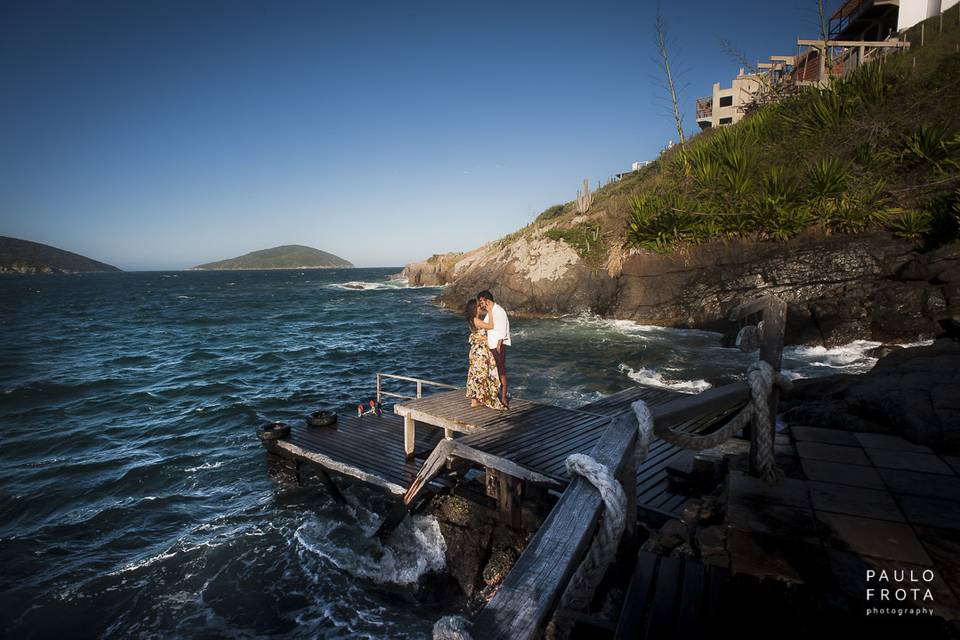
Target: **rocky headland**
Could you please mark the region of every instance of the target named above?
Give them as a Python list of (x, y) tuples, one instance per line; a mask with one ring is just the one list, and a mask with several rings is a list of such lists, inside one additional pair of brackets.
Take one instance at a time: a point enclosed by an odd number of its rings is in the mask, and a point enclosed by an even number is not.
[(405, 267), (404, 274), (412, 285), (446, 285), (437, 301), (453, 310), (478, 291), (488, 287), (512, 313), (539, 315), (590, 313), (647, 324), (724, 331), (729, 330), (728, 312), (740, 303), (764, 294), (775, 294), (788, 302), (787, 342), (832, 346), (858, 339), (907, 342), (934, 337), (960, 327), (960, 241), (925, 252), (913, 242), (879, 231), (855, 235), (829, 235), (811, 232), (784, 242), (738, 239), (720, 240), (670, 253), (636, 250), (617, 256), (601, 268), (589, 264), (563, 240), (553, 240), (543, 233), (489, 244), (467, 253), (443, 254)]
[(65, 274), (91, 272), (120, 272), (120, 268), (68, 251), (44, 244), (8, 237), (0, 236), (0, 274), (18, 274), (22, 275), (43, 274)]

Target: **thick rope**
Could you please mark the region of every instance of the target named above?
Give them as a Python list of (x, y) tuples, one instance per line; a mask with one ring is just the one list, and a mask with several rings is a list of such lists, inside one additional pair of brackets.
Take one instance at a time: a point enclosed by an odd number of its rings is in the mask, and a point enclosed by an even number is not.
[[(760, 360), (750, 366), (747, 372), (747, 380), (751, 390), (751, 400), (722, 428), (708, 435), (702, 435), (676, 431), (671, 428), (655, 430), (650, 410), (642, 400), (635, 401), (632, 406), (638, 421), (639, 436), (638, 451), (647, 452), (653, 433), (672, 444), (687, 449), (700, 450), (712, 448), (717, 446), (739, 432), (755, 417), (758, 425), (769, 424), (770, 416), (768, 402), (768, 398), (774, 384), (787, 391), (792, 385), (790, 381), (779, 373), (767, 362)], [(758, 456), (758, 465), (762, 479), (769, 484), (775, 484), (783, 477), (775, 462), (773, 442), (769, 429), (760, 428), (757, 434)]]
[(546, 640), (563, 640), (568, 637), (574, 621), (573, 615), (587, 606), (609, 566), (613, 562), (626, 525), (626, 496), (623, 488), (607, 467), (599, 463), (590, 456), (582, 454), (572, 454), (566, 460), (566, 469), (571, 478), (577, 475), (582, 476), (597, 489), (605, 508), (596, 534), (587, 553), (574, 573), (561, 596), (553, 617), (545, 629)]
[(455, 615), (443, 617), (436, 622), (433, 628), (433, 640), (472, 640), (472, 636), (469, 632), (468, 627), (469, 623), (464, 617)]
[(758, 325), (746, 325), (740, 329), (736, 337), (735, 346), (744, 352), (748, 353), (758, 350), (762, 341), (762, 322)]

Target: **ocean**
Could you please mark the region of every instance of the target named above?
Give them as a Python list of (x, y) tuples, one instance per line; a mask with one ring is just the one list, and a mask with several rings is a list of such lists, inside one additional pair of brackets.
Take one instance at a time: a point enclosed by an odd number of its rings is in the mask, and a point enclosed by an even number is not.
[[(430, 517), (411, 519), (386, 548), (365, 537), (376, 528), (384, 498), (359, 486), (348, 488), (349, 506), (337, 505), (315, 487), (287, 488), (269, 480), (255, 428), (271, 420), (294, 421), (322, 406), (350, 412), (374, 396), (375, 372), (399, 373), (462, 385), (466, 376), (467, 328), (464, 319), (433, 304), (438, 288), (411, 288), (388, 277), (396, 268), (225, 272), (153, 272), (3, 277), (0, 281), (0, 423), (3, 433), (0, 461), (0, 628), (5, 637), (401, 638), (426, 636), (436, 618), (450, 612), (415, 598), (412, 587), (424, 572), (442, 567), (444, 542)], [(719, 334), (659, 328), (583, 315), (552, 319), (511, 319), (514, 346), (508, 357), (512, 395), (574, 407), (639, 382), (694, 392), (741, 378), (754, 356), (721, 346)], [(787, 347), (783, 366), (793, 378), (866, 370), (875, 362), (867, 354), (877, 343), (863, 341), (835, 349)]]

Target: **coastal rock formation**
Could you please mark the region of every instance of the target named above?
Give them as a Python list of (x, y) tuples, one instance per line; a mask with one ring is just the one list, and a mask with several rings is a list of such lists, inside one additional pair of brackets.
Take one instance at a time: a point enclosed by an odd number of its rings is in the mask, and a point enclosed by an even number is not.
[(832, 346), (866, 338), (883, 341), (907, 341), (935, 337), (945, 329), (956, 330), (960, 316), (960, 241), (924, 254), (912, 243), (883, 232), (855, 235), (808, 234), (785, 242), (762, 242), (742, 239), (712, 242), (669, 254), (640, 251), (616, 256), (616, 268), (605, 269), (587, 265), (567, 243), (543, 237), (522, 237), (509, 242), (492, 243), (466, 254), (444, 254), (406, 268), (411, 284), (448, 284), (438, 300), (447, 307), (457, 308), (478, 291), (488, 287), (512, 313), (550, 315), (590, 312), (604, 316), (672, 327), (728, 330), (727, 314), (734, 306), (763, 294), (777, 294), (789, 303), (786, 342)]
[(902, 436), (912, 442), (943, 451), (960, 451), (960, 343), (944, 338), (928, 346), (895, 349), (879, 360), (872, 370), (863, 375), (839, 375), (795, 382), (793, 391), (781, 400), (784, 416), (789, 422), (856, 431), (885, 433)]
[(91, 272), (116, 272), (121, 271), (117, 267), (90, 259), (84, 256), (43, 244), (9, 237), (0, 236), (0, 274), (57, 274)]
[(454, 277), (454, 266), (464, 254), (458, 252), (435, 254), (426, 260), (407, 264), (400, 275), (406, 278), (411, 286), (439, 286), (448, 284)]

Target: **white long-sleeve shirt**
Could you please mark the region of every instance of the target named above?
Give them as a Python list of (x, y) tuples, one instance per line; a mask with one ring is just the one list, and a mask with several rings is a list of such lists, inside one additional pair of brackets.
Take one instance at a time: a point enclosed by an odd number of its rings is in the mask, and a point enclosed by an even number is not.
[(510, 334), (510, 329), (509, 320), (505, 310), (498, 304), (494, 303), (492, 309), (488, 312), (484, 318), (485, 323), (490, 322), (491, 314), (493, 318), (493, 328), (487, 331), (488, 348), (495, 349), (502, 339), (504, 345), (512, 346)]

